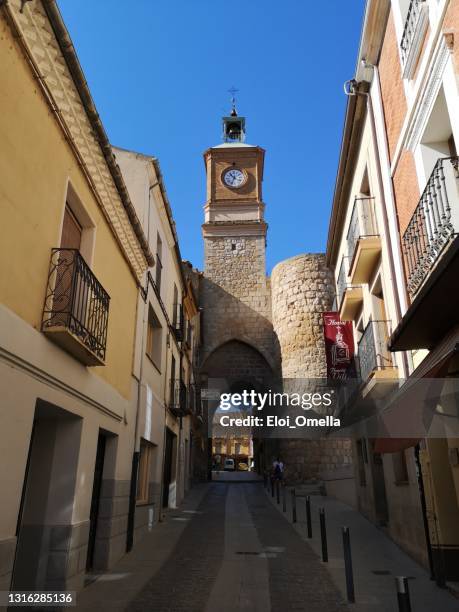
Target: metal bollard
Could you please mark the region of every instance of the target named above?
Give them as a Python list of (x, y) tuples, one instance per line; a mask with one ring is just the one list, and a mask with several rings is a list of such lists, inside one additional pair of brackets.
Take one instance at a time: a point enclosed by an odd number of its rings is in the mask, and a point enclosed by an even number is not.
[(322, 556), (322, 562), (328, 562), (328, 554), (327, 539), (326, 530), (325, 513), (324, 508), (319, 509), (320, 528), (321, 534)]
[(395, 578), (397, 590), (398, 608), (399, 612), (411, 612), (411, 608), (409, 591), (407, 578), (403, 576), (397, 576)]
[(278, 505), (280, 502), (280, 485), (279, 480), (276, 480), (276, 501)]
[(351, 553), (350, 536), (349, 527), (342, 527), (343, 546), (344, 554), (345, 572), (346, 582), (347, 596), (348, 602), (354, 603), (355, 601), (354, 581), (353, 576), (352, 557)]
[(311, 511), (310, 496), (306, 496), (306, 512), (307, 532), (307, 536), (309, 539), (312, 538), (312, 528)]
[(291, 493), (292, 497), (292, 522), (295, 523), (297, 522), (297, 518), (296, 501), (296, 493), (295, 489), (292, 489)]
[(284, 513), (287, 511), (286, 500), (286, 489), (284, 484), (282, 487), (283, 511)]

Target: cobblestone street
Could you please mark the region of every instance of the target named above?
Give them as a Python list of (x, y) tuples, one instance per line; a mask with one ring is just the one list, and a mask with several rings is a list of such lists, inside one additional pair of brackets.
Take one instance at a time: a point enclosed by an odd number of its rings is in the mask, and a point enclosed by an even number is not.
[[(381, 532), (349, 507), (328, 498), (313, 496), (313, 540), (307, 541), (304, 534), (304, 500), (298, 499), (298, 522), (294, 527), (291, 522), (290, 494), (287, 495), (287, 511), (285, 515), (260, 482), (215, 482), (193, 488), (182, 507), (168, 512), (163, 523), (156, 525), (128, 555), (109, 573), (100, 575), (77, 596), (77, 610), (143, 611), (170, 612), (187, 610), (199, 612), (273, 611), (296, 610), (330, 612), (341, 610), (388, 612), (397, 610), (393, 575), (400, 573), (411, 577), (412, 601), (415, 612), (425, 612), (436, 609), (452, 612), (457, 609), (457, 600), (446, 591), (436, 588), (425, 571), (412, 561)], [(346, 604), (339, 526), (344, 520), (351, 525), (356, 591), (356, 604)], [(320, 558), (320, 540), (316, 514), (319, 505), (325, 505), (329, 527), (329, 564), (323, 564)], [(391, 568), (386, 572), (373, 572), (372, 568)]]
[[(114, 573), (101, 576), (80, 595), (78, 609), (125, 610), (136, 612), (147, 610), (164, 611), (204, 611), (269, 610), (280, 612), (287, 609), (329, 612), (347, 609), (339, 592), (326, 570), (308, 544), (302, 541), (288, 521), (281, 517), (269, 499), (260, 483), (242, 483), (229, 484), (217, 482), (207, 486), (195, 508), (188, 507), (169, 514), (164, 525), (157, 526), (148, 538), (150, 550), (145, 550), (141, 558), (134, 560), (129, 554)], [(179, 530), (180, 534), (168, 551), (167, 541), (172, 545), (173, 531)], [(144, 583), (134, 595), (135, 589), (143, 577)], [(162, 563), (152, 549), (157, 546)], [(151, 575), (146, 581), (146, 570), (149, 566)]]

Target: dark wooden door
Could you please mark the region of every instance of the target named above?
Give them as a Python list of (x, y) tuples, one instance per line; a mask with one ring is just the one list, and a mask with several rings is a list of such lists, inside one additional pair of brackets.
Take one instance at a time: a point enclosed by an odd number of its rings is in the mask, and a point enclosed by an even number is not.
[(89, 570), (93, 569), (94, 559), (95, 544), (97, 532), (97, 524), (99, 511), (100, 497), (102, 484), (104, 463), (105, 456), (106, 438), (103, 434), (99, 434), (97, 448), (94, 475), (93, 487), (90, 514), (90, 523), (87, 556), (86, 569)]

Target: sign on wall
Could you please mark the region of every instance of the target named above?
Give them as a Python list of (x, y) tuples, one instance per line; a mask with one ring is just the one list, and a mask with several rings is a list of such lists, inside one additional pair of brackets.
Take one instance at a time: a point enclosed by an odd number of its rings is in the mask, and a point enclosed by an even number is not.
[(354, 351), (354, 343), (352, 322), (348, 321), (341, 321), (338, 312), (323, 312), (324, 335), (327, 366), (327, 377), (331, 379), (345, 379), (352, 376)]

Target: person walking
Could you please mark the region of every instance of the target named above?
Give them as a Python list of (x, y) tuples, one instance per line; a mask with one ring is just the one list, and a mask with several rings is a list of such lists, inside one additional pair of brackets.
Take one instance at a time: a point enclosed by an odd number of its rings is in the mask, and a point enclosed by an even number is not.
[(272, 471), (274, 480), (278, 480), (282, 482), (283, 481), (284, 473), (284, 464), (279, 457), (273, 462), (273, 469)]

